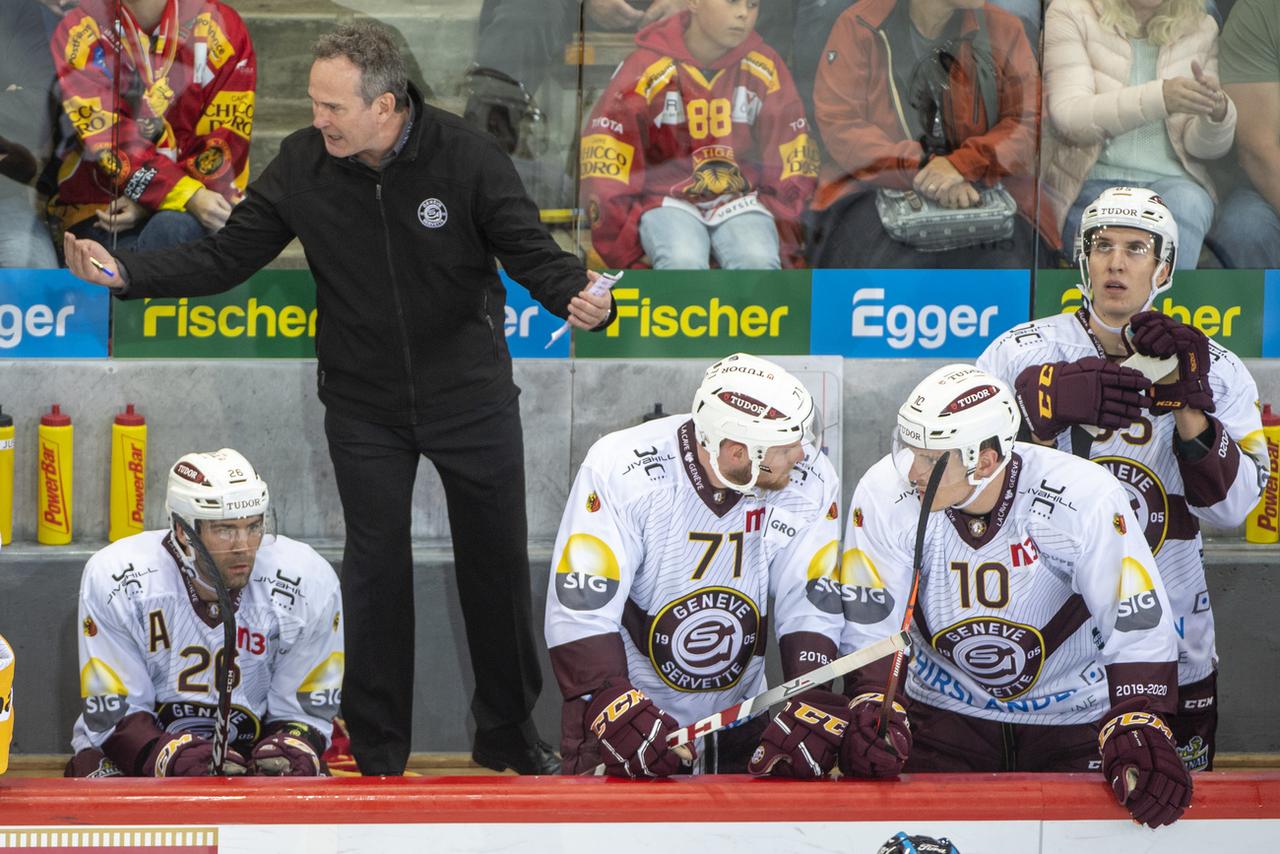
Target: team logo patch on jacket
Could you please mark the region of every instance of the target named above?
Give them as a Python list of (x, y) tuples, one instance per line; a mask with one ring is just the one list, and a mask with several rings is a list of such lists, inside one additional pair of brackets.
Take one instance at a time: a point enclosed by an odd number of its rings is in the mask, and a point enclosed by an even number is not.
[(593, 491), (588, 496), (586, 502), (586, 508), (589, 513), (596, 513), (601, 507), (601, 503), (597, 493)]
[(736, 161), (733, 148), (725, 145), (711, 145), (695, 150), (692, 154), (693, 177), (677, 190), (676, 195), (682, 195), (693, 199), (714, 198), (727, 193), (745, 193), (750, 189), (748, 181), (743, 175)]
[(422, 202), (418, 210), (418, 218), (423, 227), (434, 229), (442, 227), (448, 220), (448, 211), (443, 202), (435, 198), (429, 198)]

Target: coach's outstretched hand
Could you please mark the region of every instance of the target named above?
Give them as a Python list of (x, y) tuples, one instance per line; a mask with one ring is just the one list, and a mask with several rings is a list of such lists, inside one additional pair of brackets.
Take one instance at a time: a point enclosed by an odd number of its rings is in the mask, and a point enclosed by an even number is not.
[[(162, 739), (158, 742), (143, 767), (144, 774), (157, 777), (176, 777), (211, 776), (212, 742), (202, 737), (187, 733), (166, 740)], [(241, 776), (246, 774), (249, 763), (237, 751), (227, 749), (222, 772), (222, 776)]]
[(596, 691), (586, 711), (586, 724), (600, 743), (600, 756), (608, 775), (622, 777), (665, 777), (677, 772), (682, 761), (686, 761), (693, 756), (691, 746), (669, 749), (666, 742), (668, 734), (680, 728), (676, 720), (656, 706), (649, 697), (623, 678), (614, 678)]
[(884, 697), (882, 693), (867, 693), (855, 697), (850, 703), (850, 722), (841, 745), (839, 767), (844, 775), (863, 778), (890, 778), (900, 774), (911, 748), (912, 739), (905, 709), (895, 700), (887, 732), (888, 741), (878, 733), (879, 716)]
[(1191, 776), (1178, 756), (1171, 732), (1158, 716), (1145, 712), (1131, 712), (1115, 716), (1102, 727), (1099, 738), (1103, 772), (1118, 802), (1126, 807), (1135, 820), (1152, 828), (1172, 823), (1182, 816), (1190, 803), (1193, 786)]
[(70, 231), (64, 234), (64, 253), (67, 265), (71, 272), (79, 278), (90, 283), (115, 289), (121, 289), (126, 285), (117, 260), (100, 244), (93, 240), (76, 238)]
[(822, 778), (835, 766), (850, 715), (847, 698), (829, 691), (814, 689), (789, 700), (766, 728), (749, 764), (749, 772), (755, 776), (775, 776), (808, 779)]

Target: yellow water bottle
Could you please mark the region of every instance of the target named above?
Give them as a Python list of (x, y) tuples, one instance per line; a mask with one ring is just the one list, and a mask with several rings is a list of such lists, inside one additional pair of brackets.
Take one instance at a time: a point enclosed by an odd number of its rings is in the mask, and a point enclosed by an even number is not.
[(57, 545), (70, 543), (72, 531), (73, 428), (70, 417), (61, 411), (59, 405), (54, 404), (50, 412), (41, 417), (38, 433), (37, 467), (38, 471), (38, 499), (37, 542), (44, 544)]
[(117, 415), (112, 424), (109, 526), (108, 537), (110, 542), (143, 532), (145, 490), (147, 429), (144, 417), (135, 411), (134, 403), (126, 404), (126, 411)]
[(15, 436), (12, 416), (4, 413), (0, 409), (0, 546), (10, 544), (12, 539), (13, 505), (13, 485)]
[(1268, 456), (1270, 476), (1258, 504), (1249, 514), (1246, 521), (1246, 538), (1250, 543), (1280, 543), (1280, 416), (1274, 415), (1269, 404), (1264, 406), (1262, 417), (1263, 433)]

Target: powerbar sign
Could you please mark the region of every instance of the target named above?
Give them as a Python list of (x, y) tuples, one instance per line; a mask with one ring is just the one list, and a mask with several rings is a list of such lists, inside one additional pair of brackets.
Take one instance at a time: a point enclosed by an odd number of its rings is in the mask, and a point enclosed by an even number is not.
[(107, 356), (110, 296), (107, 289), (85, 283), (64, 270), (11, 269), (0, 269), (0, 358), (56, 358), (60, 357), (101, 358)]
[(854, 357), (976, 357), (995, 336), (1028, 318), (1030, 302), (1030, 276), (1027, 270), (966, 271), (962, 270), (813, 270), (812, 353)]

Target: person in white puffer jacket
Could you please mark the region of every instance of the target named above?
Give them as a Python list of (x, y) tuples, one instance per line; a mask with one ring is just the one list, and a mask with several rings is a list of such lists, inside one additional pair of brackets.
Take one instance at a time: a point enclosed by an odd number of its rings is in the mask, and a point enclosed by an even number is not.
[(1218, 201), (1205, 162), (1227, 155), (1234, 138), (1237, 110), (1218, 82), (1217, 24), (1200, 0), (1053, 0), (1046, 13), (1044, 39), (1044, 117), (1042, 147), (1042, 189), (1059, 222), (1065, 248), (1073, 245), (1083, 207), (1111, 185), (1143, 186), (1160, 194), (1176, 213), (1180, 235), (1179, 267), (1194, 268)]

